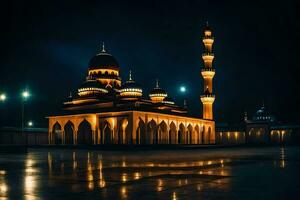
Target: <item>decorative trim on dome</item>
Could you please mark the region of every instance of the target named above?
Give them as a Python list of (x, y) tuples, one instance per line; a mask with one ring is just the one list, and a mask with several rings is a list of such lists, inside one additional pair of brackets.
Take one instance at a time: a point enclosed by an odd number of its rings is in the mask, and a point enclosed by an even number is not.
[(106, 89), (93, 87), (89, 87), (87, 88), (82, 88), (78, 89), (78, 92), (95, 91), (100, 91), (98, 92), (108, 93), (108, 91)]
[(167, 94), (165, 93), (155, 93), (153, 94), (149, 94), (150, 97), (159, 97), (157, 96), (162, 97), (167, 97)]

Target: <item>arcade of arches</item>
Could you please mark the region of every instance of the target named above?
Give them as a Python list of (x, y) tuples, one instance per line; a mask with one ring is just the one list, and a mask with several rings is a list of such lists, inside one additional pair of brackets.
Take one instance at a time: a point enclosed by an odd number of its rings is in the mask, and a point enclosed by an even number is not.
[(88, 145), (97, 144), (215, 144), (215, 126), (214, 121), (206, 120), (195, 118), (156, 113), (136, 111), (125, 111), (123, 112), (116, 112), (92, 114), (85, 114), (58, 116), (49, 117), (49, 144), (84, 144)]

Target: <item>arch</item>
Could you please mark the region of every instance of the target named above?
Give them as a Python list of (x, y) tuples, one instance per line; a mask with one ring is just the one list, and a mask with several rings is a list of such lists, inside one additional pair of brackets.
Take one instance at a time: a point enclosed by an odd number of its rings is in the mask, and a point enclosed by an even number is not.
[(168, 129), (167, 125), (165, 121), (163, 121), (159, 124), (158, 129), (158, 140), (157, 138), (158, 144), (168, 144)]
[(179, 125), (178, 136), (178, 144), (184, 144), (185, 143), (185, 139), (184, 141), (185, 137), (185, 130), (186, 132), (185, 127), (182, 123)]
[(62, 130), (61, 125), (57, 122), (53, 125), (52, 130), (52, 140), (54, 144), (62, 144)]
[(147, 141), (146, 134), (146, 126), (143, 120), (140, 118), (138, 125), (137, 132), (136, 144), (146, 144), (146, 139)]
[(201, 144), (205, 144), (206, 140), (205, 142), (205, 129), (206, 129), (204, 125), (203, 126), (200, 136), (201, 134)]
[(105, 120), (102, 125), (102, 132), (103, 144), (113, 144), (113, 133), (110, 123), (106, 120)]
[(86, 120), (84, 119), (79, 125), (78, 129), (77, 138), (77, 143), (80, 144), (85, 144), (89, 145), (93, 144), (93, 133), (91, 128), (91, 124)]
[(120, 123), (119, 130), (118, 139), (119, 137), (119, 144), (131, 144), (132, 138), (131, 132), (130, 132), (128, 124), (128, 119), (124, 118)]
[(193, 136), (192, 137), (193, 133), (193, 128), (191, 124), (190, 123), (187, 127), (187, 129), (185, 137), (185, 143), (188, 144), (192, 144)]
[(74, 124), (70, 121), (68, 121), (64, 127), (65, 140), (65, 144), (74, 144)]
[(195, 132), (194, 136), (193, 140), (194, 138), (194, 144), (200, 144), (201, 143), (200, 130), (198, 125), (196, 125), (194, 129), (194, 134)]
[(210, 144), (211, 144), (211, 143), (212, 136), (211, 127), (208, 128), (207, 137), (207, 143)]
[(177, 131), (175, 123), (173, 121), (170, 123), (169, 134), (169, 144), (178, 144)]
[(146, 140), (146, 144), (157, 144), (157, 142), (158, 128), (156, 122), (152, 119), (149, 123), (148, 121), (147, 127)]

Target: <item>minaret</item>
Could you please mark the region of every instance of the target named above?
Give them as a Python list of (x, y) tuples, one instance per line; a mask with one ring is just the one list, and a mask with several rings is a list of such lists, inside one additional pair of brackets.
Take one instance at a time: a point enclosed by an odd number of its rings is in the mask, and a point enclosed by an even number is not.
[(213, 105), (215, 98), (213, 94), (213, 78), (215, 74), (215, 70), (212, 65), (213, 63), (214, 55), (212, 52), (212, 48), (214, 40), (212, 36), (212, 32), (207, 22), (204, 32), (203, 42), (205, 47), (205, 51), (202, 55), (202, 58), (204, 62), (204, 67), (201, 71), (201, 74), (204, 80), (204, 93), (201, 97), (201, 99), (203, 106), (203, 119), (206, 119), (213, 120)]

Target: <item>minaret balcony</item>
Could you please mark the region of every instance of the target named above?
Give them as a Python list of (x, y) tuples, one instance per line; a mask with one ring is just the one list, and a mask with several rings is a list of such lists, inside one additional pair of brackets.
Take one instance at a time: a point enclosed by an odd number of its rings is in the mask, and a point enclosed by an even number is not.
[(210, 36), (204, 36), (202, 41), (203, 41), (204, 44), (208, 44), (212, 45), (214, 42), (214, 38)]
[(209, 52), (206, 52), (202, 54), (202, 59), (206, 62), (212, 62), (212, 61), (214, 58), (214, 54)]
[(202, 103), (205, 104), (213, 104), (215, 99), (215, 95), (211, 94), (203, 94), (205, 95), (201, 95), (200, 98)]
[(203, 78), (213, 78), (215, 74), (215, 69), (211, 68), (204, 68), (201, 70), (201, 74)]

